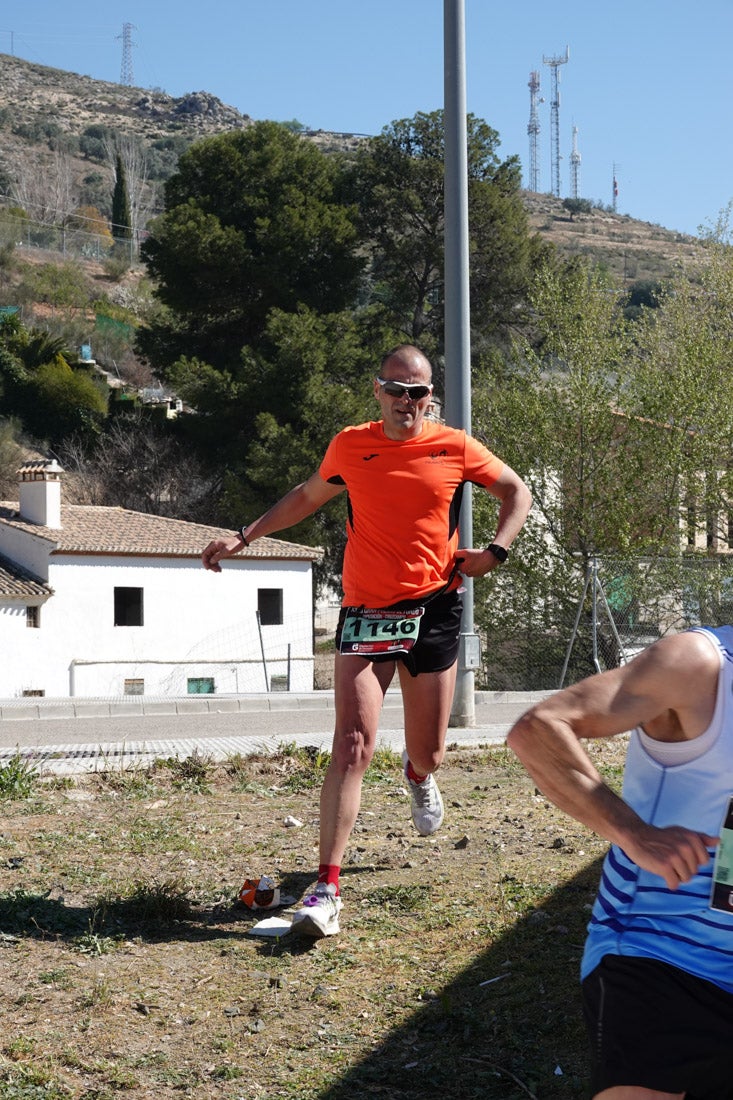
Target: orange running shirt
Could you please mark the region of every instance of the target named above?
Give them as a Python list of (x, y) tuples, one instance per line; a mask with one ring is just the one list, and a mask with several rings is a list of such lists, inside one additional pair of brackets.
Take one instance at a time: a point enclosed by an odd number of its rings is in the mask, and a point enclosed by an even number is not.
[(345, 606), (385, 607), (400, 601), (419, 598), (442, 587), (449, 579), (459, 541), (457, 525), (463, 487), (467, 481), (488, 488), (499, 478), (505, 463), (463, 431), (425, 420), (420, 436), (404, 441), (391, 440), (384, 434), (382, 420), (344, 429), (331, 441), (320, 467), (320, 476), (326, 481), (345, 484), (348, 494), (347, 540), (342, 579)]

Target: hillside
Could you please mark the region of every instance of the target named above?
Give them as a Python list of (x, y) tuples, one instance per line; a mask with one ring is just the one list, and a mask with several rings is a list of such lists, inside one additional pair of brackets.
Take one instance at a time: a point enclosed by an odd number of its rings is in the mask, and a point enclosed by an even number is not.
[[(144, 182), (145, 198), (139, 202), (140, 215), (149, 215), (162, 208), (162, 183), (174, 170), (179, 154), (195, 139), (252, 125), (253, 119), (202, 90), (175, 98), (158, 89), (143, 89), (95, 80), (89, 77), (35, 64), (0, 53), (0, 193), (9, 194), (40, 220), (53, 217), (48, 191), (53, 187), (56, 204), (94, 205), (108, 218), (113, 184), (107, 136), (111, 130), (127, 135), (145, 149), (147, 164)], [(676, 267), (692, 261), (699, 246), (697, 240), (624, 215), (598, 209), (571, 218), (558, 198), (526, 192), (525, 199), (532, 226), (566, 255), (582, 255), (604, 265), (623, 282), (663, 278)], [(303, 135), (325, 150), (349, 151), (357, 146), (364, 136), (319, 131)]]
[(681, 267), (685, 268), (695, 262), (700, 248), (699, 239), (607, 210), (595, 208), (589, 213), (570, 215), (561, 200), (549, 195), (525, 192), (524, 198), (532, 226), (566, 256), (582, 256), (606, 268), (625, 285), (640, 280), (662, 279)]

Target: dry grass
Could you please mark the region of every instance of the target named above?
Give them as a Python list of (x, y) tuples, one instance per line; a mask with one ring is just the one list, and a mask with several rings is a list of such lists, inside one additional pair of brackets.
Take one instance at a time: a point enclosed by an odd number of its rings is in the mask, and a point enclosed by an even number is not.
[[(458, 1091), (465, 1100), (585, 1096), (586, 1055), (576, 973), (603, 844), (548, 805), (505, 749), (450, 752), (440, 775), (448, 816), (439, 836), (425, 840), (413, 832), (397, 756), (382, 752), (367, 786), (344, 870), (342, 935), (322, 941), (264, 940), (246, 934), (258, 917), (232, 902), (244, 878), (270, 872), (285, 893), (300, 897), (313, 880), (317, 856), (318, 788), (326, 761), (321, 753), (286, 750), (272, 758), (240, 758), (215, 766), (200, 757), (158, 764), (146, 772), (110, 772), (73, 781), (39, 780), (24, 788), (20, 763), (1, 787), (3, 820), (0, 836), (0, 1099), (5, 1100), (95, 1100), (190, 1097), (223, 1100), (344, 1100), (358, 1097), (415, 1098)], [(619, 774), (622, 745), (593, 748), (607, 774)], [(304, 822), (302, 829), (284, 826), (288, 814)]]

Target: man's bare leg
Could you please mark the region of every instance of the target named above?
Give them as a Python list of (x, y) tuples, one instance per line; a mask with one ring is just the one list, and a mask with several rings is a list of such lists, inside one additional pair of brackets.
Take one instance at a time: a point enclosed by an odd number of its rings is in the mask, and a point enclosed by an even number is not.
[(376, 744), (379, 719), (386, 690), (394, 674), (394, 662), (374, 663), (360, 657), (335, 653), (335, 699), (336, 711), (335, 730), (331, 758), (321, 792), (320, 807), (320, 863), (340, 866), (359, 811), (363, 776), (372, 758)]
[(408, 757), (418, 777), (436, 771), (444, 757), (446, 735), (453, 699), (458, 665), (454, 663), (450, 668), (439, 672), (423, 673), (413, 678), (402, 664), (398, 666), (404, 706), (405, 728), (405, 740)]

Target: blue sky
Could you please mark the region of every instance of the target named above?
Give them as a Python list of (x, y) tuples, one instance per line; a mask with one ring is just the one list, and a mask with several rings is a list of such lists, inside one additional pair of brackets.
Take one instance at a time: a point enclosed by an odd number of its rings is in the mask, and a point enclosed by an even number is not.
[[(540, 72), (539, 143), (540, 190), (551, 191), (551, 71), (542, 58), (571, 54), (560, 70), (561, 195), (571, 194), (570, 161), (573, 125), (578, 127), (581, 197), (611, 204), (614, 165), (619, 188), (617, 211), (692, 235), (715, 222), (733, 198), (733, 143), (731, 139), (733, 0), (610, 0), (602, 5), (587, 0), (465, 0), (467, 108), (499, 131), (501, 156), (518, 155), (528, 183), (529, 76), (532, 69)], [(175, 96), (204, 89), (255, 119), (299, 120), (310, 128), (374, 134), (394, 120), (443, 107), (443, 0), (210, 0), (205, 6), (190, 0), (127, 0), (120, 7), (84, 0), (6, 0), (0, 12), (0, 52), (113, 82), (121, 78), (123, 23), (131, 23), (133, 82), (144, 88), (158, 87)]]

